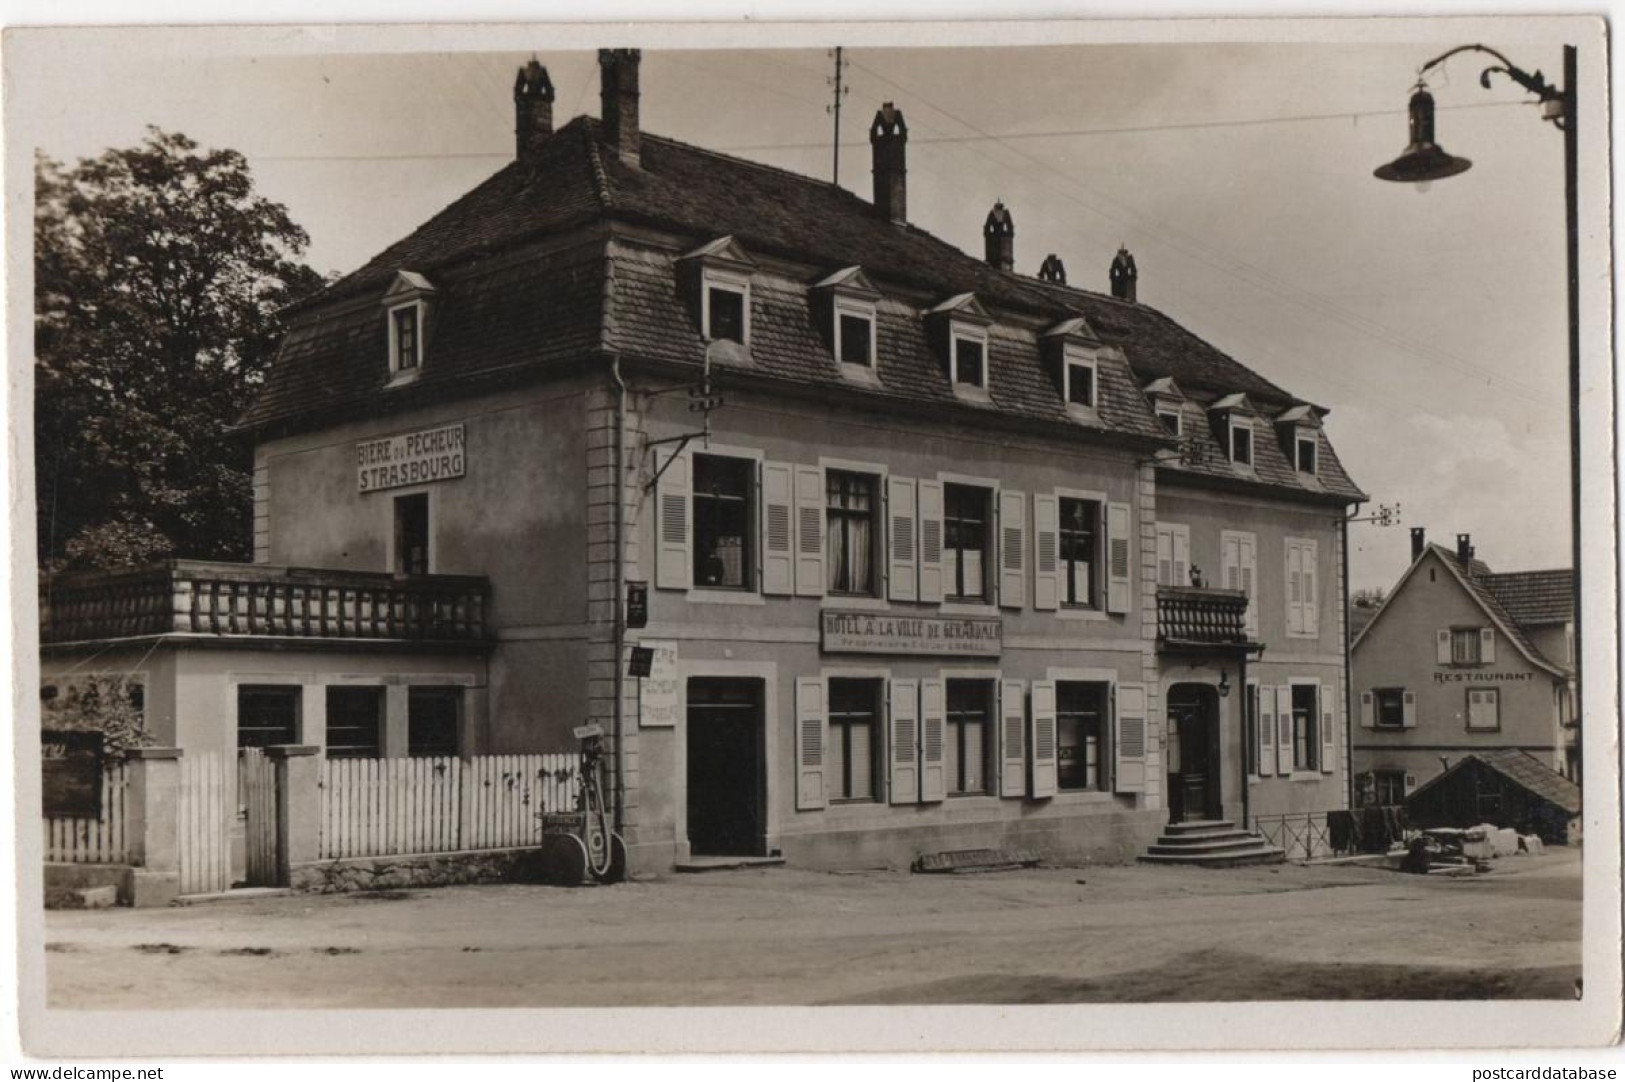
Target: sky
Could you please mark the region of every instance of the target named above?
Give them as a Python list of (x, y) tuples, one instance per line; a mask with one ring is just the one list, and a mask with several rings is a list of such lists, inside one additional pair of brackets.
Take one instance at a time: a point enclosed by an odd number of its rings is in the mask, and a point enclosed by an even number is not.
[[(1120, 243), (1137, 257), (1140, 297), (1289, 391), (1332, 410), (1326, 428), (1345, 466), (1375, 504), (1400, 505), (1403, 526), (1351, 525), (1351, 587), (1391, 586), (1408, 562), (1410, 525), (1449, 545), (1463, 531), (1496, 571), (1568, 565), (1570, 548), (1561, 135), (1504, 79), (1483, 90), (1473, 57), (1458, 57), (1432, 77), (1440, 143), (1474, 168), (1423, 193), (1370, 176), (1406, 144), (1405, 105), (1419, 64), (1454, 42), (1389, 36), (1385, 43), (1190, 43), (908, 48), (853, 43), (844, 74), (840, 183), (870, 198), (868, 122), (882, 101), (894, 101), (907, 117), (910, 221), (975, 254), (987, 208), (1002, 199), (1016, 220), (1016, 270), (1032, 275), (1048, 252), (1062, 256), (1072, 285), (1107, 292), (1107, 266)], [(512, 153), (513, 73), (534, 52), (557, 86), (556, 123), (599, 110), (595, 55), (552, 29), (529, 27), (473, 51), (454, 51), (427, 35), (415, 51), (305, 55), (240, 47), (148, 50), (140, 37), (8, 42), (9, 117), (42, 152), (65, 161), (138, 141), (149, 124), (245, 153), (261, 192), (283, 203), (312, 237), (307, 260), (322, 273), (351, 270), (502, 166)], [(641, 110), (645, 130), (823, 178), (831, 174), (833, 38), (799, 49), (644, 49)], [(1513, 22), (1493, 43), (1521, 65), (1561, 81), (1561, 50), (1547, 33), (1524, 41)]]

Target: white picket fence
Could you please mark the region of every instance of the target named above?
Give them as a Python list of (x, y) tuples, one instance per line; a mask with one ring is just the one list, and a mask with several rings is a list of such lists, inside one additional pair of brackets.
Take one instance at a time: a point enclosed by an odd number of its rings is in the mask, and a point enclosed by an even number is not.
[(102, 777), (101, 814), (100, 818), (46, 818), (45, 823), (45, 860), (49, 862), (76, 863), (123, 863), (127, 858), (126, 817), (127, 769), (123, 761), (107, 764)]
[(538, 845), (542, 836), (542, 812), (572, 811), (576, 801), (578, 757), (568, 753), (479, 756), (324, 760), (320, 769), (319, 853), (322, 859), (428, 853)]
[(219, 893), (232, 885), (231, 829), (236, 817), (236, 792), (237, 757), (235, 753), (206, 752), (182, 756), (179, 762), (180, 785), (177, 794), (177, 813), (179, 888), (182, 895)]

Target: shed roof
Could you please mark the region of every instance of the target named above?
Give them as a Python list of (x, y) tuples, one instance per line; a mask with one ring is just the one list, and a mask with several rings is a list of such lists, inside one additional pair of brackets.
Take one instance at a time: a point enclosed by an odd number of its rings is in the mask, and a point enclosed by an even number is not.
[(1407, 802), (1440, 785), (1471, 763), (1475, 762), (1499, 774), (1538, 798), (1572, 815), (1582, 810), (1581, 789), (1573, 782), (1526, 752), (1514, 749), (1495, 749), (1468, 753), (1407, 796)]

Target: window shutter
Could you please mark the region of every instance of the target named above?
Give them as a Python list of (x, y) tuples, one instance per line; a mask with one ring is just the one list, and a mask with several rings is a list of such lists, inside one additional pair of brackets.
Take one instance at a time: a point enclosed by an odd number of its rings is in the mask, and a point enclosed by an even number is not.
[(1239, 538), (1232, 535), (1222, 537), (1221, 544), (1222, 587), (1226, 589), (1240, 590), (1240, 547)]
[(945, 683), (939, 679), (926, 679), (919, 682), (920, 744), (920, 800), (926, 802), (943, 801), (946, 795), (946, 766), (944, 754), (945, 734)]
[(656, 587), (665, 589), (688, 590), (692, 581), (692, 521), (691, 458), (685, 454), (674, 456), (664, 452), (658, 465), (665, 467), (658, 486), (657, 553)]
[(891, 680), (889, 687), (889, 729), (887, 747), (889, 798), (892, 804), (916, 803), (920, 797), (919, 744), (919, 686), (914, 680)]
[(1335, 697), (1328, 689), (1326, 685), (1321, 685), (1317, 691), (1320, 713), (1321, 727), (1321, 752), (1320, 765), (1322, 773), (1334, 773), (1337, 765), (1338, 740), (1335, 725), (1336, 712), (1335, 705)]
[(1001, 490), (999, 498), (999, 525), (1000, 549), (999, 603), (1002, 607), (1019, 609), (1025, 606), (1025, 568), (1026, 560), (1025, 493), (1013, 490)]
[(944, 574), (942, 554), (944, 523), (944, 496), (942, 482), (921, 479), (918, 483), (918, 517), (920, 537), (919, 572), (919, 600), (923, 602), (942, 602), (944, 595)]
[[(1108, 571), (1107, 610), (1112, 613), (1127, 613), (1130, 607), (1131, 585), (1130, 569), (1131, 565), (1131, 518), (1129, 505), (1125, 503), (1109, 503), (1107, 507)], [(1140, 765), (1143, 774), (1143, 753)], [(1139, 692), (1144, 696), (1143, 686)]]
[(1035, 681), (1031, 684), (1031, 726), (1029, 740), (1032, 752), (1031, 758), (1032, 766), (1030, 793), (1033, 798), (1044, 798), (1054, 796), (1058, 790), (1056, 687), (1054, 681)]
[(1277, 687), (1277, 716), (1278, 720), (1277, 741), (1277, 772), (1283, 776), (1289, 776), (1294, 770), (1294, 741), (1291, 686)]
[(792, 490), (794, 475), (793, 467), (786, 463), (766, 462), (762, 466), (762, 518), (762, 593), (772, 595), (787, 595), (793, 592), (792, 521)]
[(1120, 793), (1144, 792), (1147, 767), (1147, 699), (1145, 687), (1141, 684), (1120, 684), (1116, 686), (1113, 735), (1114, 771), (1114, 791)]
[(1416, 724), (1416, 696), (1414, 692), (1407, 690), (1402, 693), (1403, 711), (1402, 724), (1404, 728), (1414, 728)]
[(1258, 725), (1260, 744), (1260, 755), (1257, 765), (1260, 776), (1271, 776), (1276, 773), (1277, 753), (1276, 729), (1277, 699), (1276, 687), (1262, 685), (1259, 689), (1260, 704)]
[(1178, 586), (1191, 586), (1189, 571), (1190, 564), (1189, 547), (1189, 535), (1187, 530), (1181, 529), (1175, 531), (1173, 535), (1174, 556), (1173, 567), (1174, 580), (1173, 585)]
[(1301, 562), (1302, 552), (1297, 542), (1289, 539), (1286, 544), (1288, 591), (1287, 627), (1288, 633), (1302, 633), (1303, 626)]
[(1374, 729), (1376, 725), (1375, 697), (1373, 692), (1364, 690), (1361, 694), (1361, 727), (1368, 729)]
[(1158, 580), (1158, 585), (1174, 585), (1173, 574), (1173, 531), (1160, 525), (1156, 531)]
[(1001, 707), (999, 737), (1001, 768), (999, 792), (1002, 797), (1022, 797), (1026, 790), (1026, 763), (1025, 744), (1026, 718), (1024, 681), (1005, 680), (1000, 682), (1001, 692)]
[(1057, 610), (1059, 606), (1059, 523), (1058, 498), (1052, 494), (1033, 494), (1034, 532), (1034, 589), (1033, 608), (1040, 610)]
[(1244, 629), (1249, 636), (1256, 638), (1259, 633), (1258, 616), (1258, 606), (1255, 595), (1257, 575), (1257, 547), (1256, 538), (1250, 534), (1239, 537), (1240, 588), (1248, 597)]
[(1494, 629), (1490, 627), (1484, 627), (1479, 630), (1480, 640), (1480, 660), (1484, 663), (1491, 663), (1495, 662), (1496, 638)]
[(794, 471), (796, 528), (795, 533), (795, 593), (800, 596), (823, 596), (826, 584), (825, 553), (827, 523), (825, 510), (824, 471), (819, 466), (797, 466)]
[(1305, 634), (1313, 636), (1318, 635), (1319, 607), (1317, 590), (1318, 570), (1318, 546), (1314, 541), (1304, 543), (1302, 550), (1303, 568), (1303, 616), (1302, 629)]
[(1452, 652), (1451, 631), (1447, 629), (1439, 629), (1436, 633), (1436, 662), (1441, 665), (1452, 663)]
[(797, 810), (822, 809), (827, 805), (824, 761), (828, 738), (827, 712), (825, 701), (825, 685), (820, 677), (796, 679), (796, 722)]
[(912, 601), (917, 598), (917, 537), (915, 481), (911, 478), (889, 477), (887, 483), (888, 548), (888, 595), (891, 600)]

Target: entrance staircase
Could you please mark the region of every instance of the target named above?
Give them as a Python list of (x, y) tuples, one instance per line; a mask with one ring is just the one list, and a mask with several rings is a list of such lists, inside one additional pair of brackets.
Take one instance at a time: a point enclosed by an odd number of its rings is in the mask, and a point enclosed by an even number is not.
[(1280, 863), (1285, 859), (1283, 850), (1267, 844), (1260, 835), (1238, 829), (1232, 820), (1195, 820), (1167, 825), (1163, 834), (1138, 860), (1145, 863), (1220, 867)]

